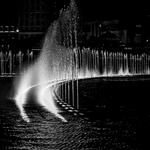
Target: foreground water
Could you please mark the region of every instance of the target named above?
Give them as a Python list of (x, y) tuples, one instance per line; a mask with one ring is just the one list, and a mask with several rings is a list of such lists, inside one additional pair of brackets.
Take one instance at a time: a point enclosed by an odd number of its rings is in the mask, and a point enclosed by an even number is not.
[[(22, 149), (26, 150), (31, 149), (37, 150), (38, 149), (46, 150), (57, 149), (57, 150), (62, 149), (66, 150), (71, 149), (77, 150), (82, 149), (86, 150), (93, 149), (109, 150), (110, 149), (116, 150), (117, 149), (123, 150), (132, 149), (130, 150), (139, 149), (144, 149), (144, 147), (147, 142), (145, 137), (147, 133), (148, 119), (148, 113), (145, 108), (146, 100), (145, 100), (148, 90), (149, 81), (143, 82), (145, 81), (136, 82), (138, 81), (127, 82), (115, 81), (104, 81), (98, 79), (92, 80), (87, 80), (81, 81), (80, 88), (80, 97), (81, 105), (80, 110), (86, 115), (82, 117), (77, 114), (75, 115), (71, 112), (64, 110), (59, 104), (58, 107), (62, 110), (61, 114), (69, 121), (66, 123), (64, 123), (52, 114), (46, 111), (40, 107), (34, 104), (26, 106), (27, 113), (31, 119), (31, 123), (25, 123), (19, 115), (19, 112), (13, 101), (5, 98), (8, 94), (10, 87), (10, 79), (1, 79), (0, 110), (0, 132), (1, 136), (0, 141), (0, 149)], [(143, 111), (138, 110), (140, 103), (141, 105), (141, 110)], [(133, 100), (132, 105), (129, 106), (131, 100)], [(141, 88), (144, 88), (145, 92), (142, 92)], [(118, 103), (119, 100), (123, 102), (118, 104)], [(118, 92), (121, 92), (121, 98)], [(114, 100), (114, 103), (110, 102)], [(136, 105), (133, 105), (137, 101)], [(119, 107), (116, 106), (117, 103)]]

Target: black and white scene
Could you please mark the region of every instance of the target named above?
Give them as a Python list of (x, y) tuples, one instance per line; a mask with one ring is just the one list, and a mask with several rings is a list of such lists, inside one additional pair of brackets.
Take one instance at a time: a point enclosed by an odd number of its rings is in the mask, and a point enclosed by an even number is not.
[(0, 3), (0, 149), (3, 150), (146, 150), (150, 149), (150, 106), (149, 102), (150, 78), (150, 5), (143, 2), (122, 1), (90, 0), (85, 1), (81, 0), (1, 0)]

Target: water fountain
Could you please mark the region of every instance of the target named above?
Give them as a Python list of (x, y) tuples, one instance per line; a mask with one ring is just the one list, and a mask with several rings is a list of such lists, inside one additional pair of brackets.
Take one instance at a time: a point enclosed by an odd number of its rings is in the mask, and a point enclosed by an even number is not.
[[(56, 94), (63, 101), (73, 106), (74, 108), (79, 109), (78, 80), (81, 79), (108, 76), (114, 77), (115, 76), (122, 76), (145, 75), (150, 74), (150, 55), (145, 53), (139, 54), (128, 53), (120, 51), (118, 52), (116, 51), (98, 50), (87, 48), (79, 49), (77, 41), (77, 27), (78, 17), (77, 8), (74, 0), (71, 0), (70, 5), (66, 8), (61, 10), (58, 20), (54, 21), (52, 25), (49, 28), (42, 47), (40, 54), (34, 62), (30, 65), (30, 61), (32, 61), (34, 56), (33, 52), (27, 51), (26, 55), (20, 51), (16, 54), (12, 54), (11, 50), (8, 54), (0, 51), (0, 74), (3, 75), (7, 72), (4, 71), (7, 70), (5, 64), (9, 63), (9, 74), (14, 74), (14, 68), (18, 67), (21, 76), (15, 80), (16, 89), (15, 92), (14, 97), (16, 104), (20, 110), (20, 114), (25, 121), (29, 122), (30, 120), (27, 115), (24, 109), (24, 106), (27, 102), (28, 93), (30, 90), (35, 88), (37, 102), (49, 111), (65, 122), (67, 121), (64, 117), (60, 115), (54, 99)], [(22, 68), (25, 56), (27, 59), (27, 63), (28, 67)]]
[[(123, 52), (114, 52), (103, 50), (94, 50), (89, 48), (85, 48), (81, 49), (78, 48), (73, 50), (73, 52), (70, 52), (71, 57), (74, 57), (74, 62), (72, 62), (74, 67), (73, 76), (77, 78), (74, 79), (77, 79), (83, 77), (88, 76), (88, 73), (92, 73), (92, 69), (93, 70), (95, 71), (93, 73), (97, 72), (96, 74), (99, 76), (122, 76), (131, 75), (129, 76), (138, 75), (148, 75), (150, 72), (150, 54), (144, 53), (139, 54), (135, 54)], [(21, 50), (17, 53), (13, 53), (12, 51), (4, 52), (0, 51), (0, 76), (4, 76), (13, 75), (20, 71), (22, 71), (24, 64), (29, 65), (32, 63), (35, 57), (33, 51), (25, 53), (24, 54)], [(95, 76), (93, 75), (91, 74), (91, 76)], [(18, 68), (18, 70), (15, 69)]]

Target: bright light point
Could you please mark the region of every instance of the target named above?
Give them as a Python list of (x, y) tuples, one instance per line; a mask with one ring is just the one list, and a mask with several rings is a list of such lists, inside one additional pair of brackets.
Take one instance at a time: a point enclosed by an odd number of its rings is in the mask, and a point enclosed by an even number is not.
[(16, 29), (16, 32), (19, 32), (19, 29)]

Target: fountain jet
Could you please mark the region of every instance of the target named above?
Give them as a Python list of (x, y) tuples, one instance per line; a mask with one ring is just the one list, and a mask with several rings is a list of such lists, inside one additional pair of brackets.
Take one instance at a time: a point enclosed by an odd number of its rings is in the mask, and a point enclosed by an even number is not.
[[(64, 101), (79, 109), (78, 79), (81, 79), (108, 76), (112, 77), (117, 76), (122, 76), (145, 75), (150, 74), (150, 55), (144, 53), (139, 55), (114, 51), (115, 52), (109, 52), (105, 50), (95, 50), (87, 48), (80, 49), (77, 47), (78, 43), (77, 39), (78, 21), (78, 15), (75, 2), (71, 0), (70, 5), (66, 8), (61, 10), (59, 18), (55, 21), (52, 24), (49, 28), (44, 40), (43, 46), (41, 51), (34, 63), (25, 69), (23, 69), (21, 77), (15, 79), (16, 89), (14, 99), (20, 111), (21, 116), (25, 121), (29, 122), (30, 120), (25, 111), (24, 106), (27, 102), (28, 94), (31, 89), (34, 89), (36, 101), (47, 110), (65, 122), (67, 121), (64, 117), (59, 114), (59, 110), (55, 103), (55, 93), (59, 95), (60, 98)], [(19, 59), (19, 70), (21, 69), (22, 63), (22, 55), (20, 51), (18, 55)], [(2, 75), (4, 72), (4, 61), (1, 61), (0, 67), (1, 65)], [(4, 56), (2, 52), (0, 52), (0, 56), (1, 60), (4, 60)], [(12, 56), (10, 53), (9, 55), (10, 65), (12, 62)], [(65, 85), (60, 86), (59, 82)], [(9, 72), (12, 72), (11, 68)]]
[[(35, 88), (36, 97), (37, 99), (37, 103), (38, 103), (44, 107), (44, 108), (52, 113), (63, 121), (66, 122), (65, 118), (59, 114), (59, 111), (54, 101), (54, 96), (53, 85), (59, 82), (61, 82), (70, 79), (74, 77), (74, 73), (72, 70), (74, 63), (73, 53), (72, 49), (69, 49), (69, 45), (66, 46), (67, 40), (66, 42), (64, 38), (64, 43), (62, 40), (64, 36), (60, 34), (62, 30), (65, 26), (67, 23), (71, 33), (67, 34), (72, 37), (71, 38), (71, 40), (76, 33), (75, 31), (74, 33), (75, 28), (74, 23), (76, 22), (70, 22), (70, 19), (75, 19), (74, 17), (70, 16), (74, 10), (73, 4), (76, 4), (71, 1), (70, 6), (65, 10), (61, 11), (60, 17), (55, 21), (54, 22), (50, 27), (44, 41), (43, 47), (39, 56), (33, 65), (29, 66), (23, 73), (22, 77), (16, 79), (17, 84), (16, 92), (14, 98), (18, 107), (20, 111), (20, 114), (25, 121), (29, 122), (30, 120), (26, 113), (25, 114), (24, 106), (27, 102), (27, 96), (29, 91), (33, 88)], [(65, 25), (62, 25), (62, 22), (66, 23)], [(74, 37), (75, 41), (77, 38)], [(70, 43), (73, 44), (72, 40)]]

